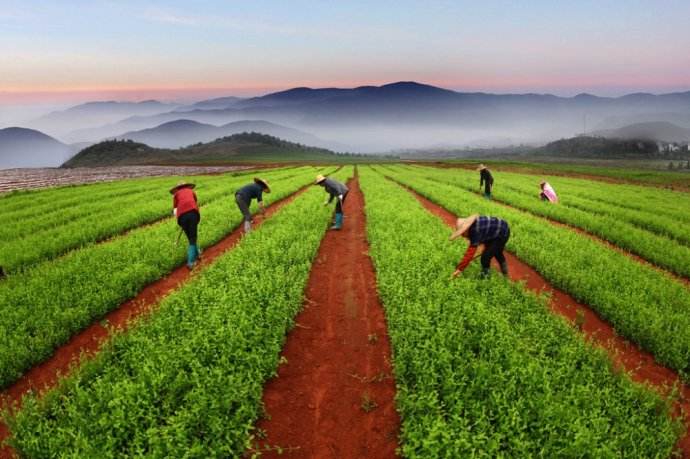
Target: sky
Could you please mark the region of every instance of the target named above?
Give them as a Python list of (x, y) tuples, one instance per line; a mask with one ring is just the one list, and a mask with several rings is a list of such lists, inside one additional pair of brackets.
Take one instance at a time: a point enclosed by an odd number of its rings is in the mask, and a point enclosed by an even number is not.
[(153, 99), (187, 101), (225, 95), (256, 95), (297, 86), (343, 87), (413, 80), (457, 90), (508, 93), (537, 92), (569, 96), (583, 92), (611, 96), (640, 91), (658, 93), (690, 90), (690, 1), (586, 0), (572, 1), (427, 1), (191, 0), (146, 1), (120, 0), (0, 0), (0, 105), (55, 104), (88, 100), (136, 100)]

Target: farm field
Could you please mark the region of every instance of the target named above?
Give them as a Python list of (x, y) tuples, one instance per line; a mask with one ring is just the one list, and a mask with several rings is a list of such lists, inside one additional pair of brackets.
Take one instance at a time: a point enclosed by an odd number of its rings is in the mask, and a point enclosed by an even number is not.
[[(690, 191), (690, 172), (686, 170), (675, 172), (666, 170), (669, 161), (661, 160), (588, 160), (580, 158), (571, 162), (561, 160), (549, 161), (549, 158), (526, 158), (520, 161), (510, 160), (488, 159), (484, 161), (491, 167), (506, 171), (511, 171), (533, 175), (561, 176), (565, 177), (574, 176), (600, 181), (619, 183), (631, 183)], [(446, 167), (463, 167), (473, 169), (479, 160), (452, 160), (442, 163)], [(684, 161), (672, 161), (676, 165), (685, 165)]]
[[(0, 261), (8, 275), (0, 281), (0, 382), (4, 411), (0, 437), (8, 442), (0, 457), (283, 457), (415, 457), (690, 457), (690, 231), (690, 194), (657, 188), (545, 174), (562, 199), (558, 206), (539, 201), (537, 176), (496, 169), (493, 201), (479, 195), (479, 173), (459, 168), (379, 164), (351, 166), (297, 166), (259, 171), (270, 182), (269, 211), (246, 236), (232, 194), (258, 173), (254, 171), (184, 176), (196, 183), (201, 206), (200, 245), (204, 252), (201, 265), (190, 273), (184, 265), (184, 244), (175, 246), (178, 228), (170, 213), (169, 189), (181, 177), (154, 177), (8, 194), (0, 198), (11, 223), (0, 229)], [(458, 279), (449, 279), (465, 248), (464, 240), (448, 242), (452, 218), (476, 213), (501, 217), (510, 223), (509, 280), (495, 272), (483, 279), (476, 261)], [(349, 184), (343, 230), (328, 230), (334, 209), (323, 202), (328, 195), (312, 183), (319, 173)], [(130, 308), (137, 311), (117, 321), (112, 314)]]

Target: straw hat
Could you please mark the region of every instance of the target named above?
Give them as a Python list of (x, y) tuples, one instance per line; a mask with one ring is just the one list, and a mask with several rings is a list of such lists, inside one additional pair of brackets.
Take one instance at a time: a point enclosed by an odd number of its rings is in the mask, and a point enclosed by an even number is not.
[(269, 184), (267, 180), (258, 177), (254, 177), (254, 182), (263, 186), (264, 190), (264, 192), (269, 193), (271, 192)]
[(476, 220), (470, 217), (465, 218), (458, 218), (456, 221), (456, 231), (454, 231), (450, 237), (451, 241), (463, 235), (471, 226), (474, 222)]
[(326, 180), (326, 177), (322, 175), (317, 175), (315, 183), (318, 184)]
[(196, 185), (193, 183), (186, 182), (184, 181), (179, 181), (177, 185), (170, 189), (170, 194), (175, 194), (176, 191), (181, 188), (186, 187), (194, 189)]
[(483, 164), (480, 164), (477, 168), (477, 169), (475, 170), (480, 171), (488, 168)]

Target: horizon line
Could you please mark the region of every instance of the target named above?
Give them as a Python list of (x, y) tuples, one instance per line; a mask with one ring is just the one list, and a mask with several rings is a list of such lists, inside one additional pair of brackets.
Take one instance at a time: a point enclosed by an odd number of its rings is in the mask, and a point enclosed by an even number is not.
[[(210, 98), (234, 96), (239, 97), (259, 97), (276, 92), (286, 91), (298, 88), (317, 89), (355, 89), (361, 87), (379, 87), (399, 83), (413, 83), (435, 87), (461, 93), (481, 93), (501, 95), (526, 95), (530, 94), (568, 98), (584, 94), (602, 98), (618, 98), (633, 94), (649, 94), (657, 96), (669, 94), (690, 92), (690, 84), (684, 87), (675, 86), (660, 90), (640, 88), (616, 88), (604, 86), (600, 88), (604, 93), (590, 89), (579, 90), (572, 86), (540, 89), (501, 88), (488, 86), (482, 88), (451, 84), (418, 82), (414, 80), (398, 80), (384, 83), (377, 82), (365, 84), (340, 82), (331, 84), (313, 84), (278, 86), (205, 86), (191, 87), (187, 86), (99, 87), (91, 87), (44, 89), (4, 88), (0, 90), (0, 105), (22, 105), (21, 101), (28, 104), (69, 102), (70, 98), (75, 103), (116, 101), (117, 102), (141, 102), (149, 100), (167, 101), (184, 100), (200, 100), (193, 97)], [(84, 99), (84, 97), (95, 97), (98, 99)], [(53, 97), (53, 101), (44, 100)]]

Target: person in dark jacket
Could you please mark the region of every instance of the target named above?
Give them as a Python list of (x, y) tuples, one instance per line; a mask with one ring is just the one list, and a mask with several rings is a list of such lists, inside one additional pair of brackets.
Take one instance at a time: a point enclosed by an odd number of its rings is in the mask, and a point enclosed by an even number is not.
[(235, 193), (235, 198), (237, 205), (244, 217), (244, 232), (248, 234), (251, 230), (252, 216), (250, 210), (251, 200), (256, 199), (262, 213), (265, 212), (265, 207), (263, 201), (263, 193), (269, 193), (271, 192), (269, 184), (267, 181), (261, 178), (255, 177), (254, 182), (243, 187)]
[(337, 196), (337, 200), (335, 214), (335, 224), (330, 228), (333, 229), (338, 230), (342, 228), (343, 220), (343, 206), (349, 190), (346, 185), (335, 180), (319, 174), (316, 178), (316, 184), (323, 187), (330, 196), (324, 203), (324, 205), (329, 205)]
[(482, 270), (482, 276), (489, 276), (491, 258), (496, 258), (500, 265), (501, 270), (504, 276), (508, 276), (508, 266), (503, 251), (510, 236), (509, 224), (504, 220), (496, 217), (473, 215), (466, 218), (457, 218), (456, 229), (450, 236), (451, 241), (461, 236), (469, 239), (470, 243), (462, 259), (458, 264), (452, 277), (457, 277), (474, 259), (479, 246), (483, 244), (483, 250), (480, 250)]
[(196, 184), (181, 181), (169, 191), (173, 196), (173, 213), (177, 218), (177, 222), (185, 234), (188, 240), (187, 259), (187, 267), (191, 270), (200, 256), (200, 252), (197, 245), (197, 231), (200, 220), (200, 216), (197, 197), (193, 190)]
[(494, 180), (490, 171), (484, 164), (480, 164), (477, 170), (480, 171), (480, 190), (483, 185), (484, 187), (484, 195), (487, 199), (491, 199), (491, 194)]

